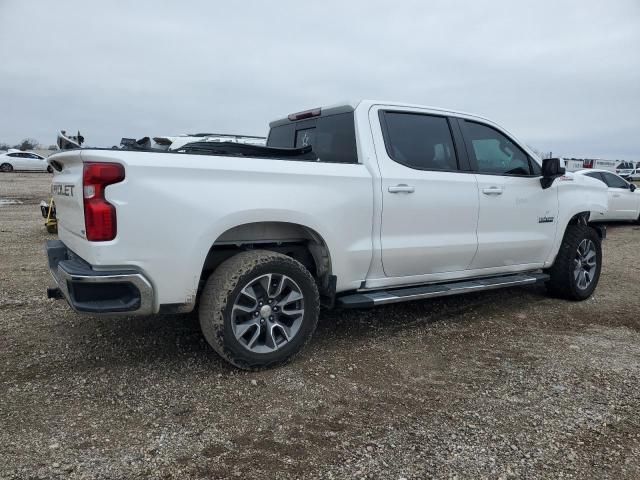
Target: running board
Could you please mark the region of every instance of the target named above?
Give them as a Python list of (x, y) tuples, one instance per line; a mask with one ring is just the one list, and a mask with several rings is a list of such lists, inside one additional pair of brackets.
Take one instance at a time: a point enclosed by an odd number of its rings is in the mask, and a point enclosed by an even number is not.
[(336, 304), (344, 308), (363, 308), (400, 302), (468, 293), (522, 285), (532, 285), (539, 282), (543, 282), (549, 279), (549, 275), (542, 273), (531, 273), (529, 274), (515, 274), (502, 276), (481, 278), (477, 279), (412, 287), (398, 288), (390, 290), (382, 290), (349, 294), (336, 298)]

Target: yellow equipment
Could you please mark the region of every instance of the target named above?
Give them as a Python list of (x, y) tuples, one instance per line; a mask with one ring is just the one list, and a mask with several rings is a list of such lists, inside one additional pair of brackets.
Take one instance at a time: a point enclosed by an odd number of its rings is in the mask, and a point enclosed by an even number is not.
[(43, 200), (40, 204), (41, 213), (45, 219), (45, 225), (47, 232), (53, 234), (57, 233), (57, 221), (55, 204), (52, 197), (48, 203)]

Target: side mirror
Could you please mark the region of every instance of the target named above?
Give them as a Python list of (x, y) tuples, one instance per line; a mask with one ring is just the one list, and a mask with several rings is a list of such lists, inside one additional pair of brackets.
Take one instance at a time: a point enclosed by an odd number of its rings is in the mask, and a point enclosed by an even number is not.
[(548, 159), (544, 159), (542, 165), (542, 177), (540, 180), (543, 189), (549, 188), (552, 184), (555, 179), (565, 174), (565, 169), (561, 165), (561, 160), (558, 158), (550, 158)]
[(635, 184), (633, 183), (629, 183), (629, 188), (631, 192), (634, 192), (636, 189), (637, 188)]

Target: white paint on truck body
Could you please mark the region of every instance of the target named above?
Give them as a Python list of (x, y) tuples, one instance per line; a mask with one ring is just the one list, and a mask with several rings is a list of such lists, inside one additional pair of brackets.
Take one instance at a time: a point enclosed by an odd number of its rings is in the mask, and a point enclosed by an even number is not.
[[(568, 173), (543, 190), (539, 175), (521, 177), (483, 174), (474, 171), (448, 172), (410, 169), (392, 160), (386, 152), (379, 111), (396, 111), (464, 119), (487, 125), (512, 139), (538, 166), (542, 163), (533, 151), (495, 123), (478, 116), (434, 108), (389, 102), (365, 101), (353, 103), (358, 163), (334, 163), (172, 153), (87, 149), (63, 152), (48, 158), (63, 165), (62, 172), (56, 172), (52, 183), (73, 185), (73, 196), (56, 196), (59, 236), (66, 246), (98, 270), (128, 265), (137, 267), (153, 284), (155, 312), (161, 304), (182, 303), (195, 295), (206, 255), (219, 237), (234, 227), (257, 222), (288, 222), (306, 227), (322, 238), (329, 250), (331, 274), (337, 276), (337, 292), (424, 283), (538, 269), (552, 265), (568, 222), (576, 213), (607, 210), (607, 190), (598, 180)], [(117, 235), (113, 241), (92, 242), (85, 240), (82, 195), (82, 166), (84, 162), (117, 162), (125, 167), (125, 181), (106, 187), (106, 199), (117, 208)], [(411, 186), (414, 192), (393, 193), (389, 188), (404, 184)], [(483, 190), (502, 189), (501, 195), (484, 195)]]

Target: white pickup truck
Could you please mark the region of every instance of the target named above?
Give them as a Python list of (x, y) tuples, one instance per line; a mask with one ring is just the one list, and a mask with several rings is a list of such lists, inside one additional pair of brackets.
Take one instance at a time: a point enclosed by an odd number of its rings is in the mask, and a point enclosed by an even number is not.
[(55, 171), (51, 190), (56, 201), (60, 240), (47, 242), (48, 262), (57, 286), (48, 290), (50, 296), (64, 297), (76, 311), (89, 313), (144, 314), (189, 312), (197, 307), (202, 329), (210, 345), (224, 358), (240, 368), (257, 369), (284, 363), (300, 350), (316, 329), (320, 306), (360, 307), (544, 282), (552, 294), (574, 300), (588, 299), (596, 287), (601, 269), (603, 228), (589, 223), (590, 213), (607, 210), (607, 189), (603, 183), (583, 175), (566, 174), (556, 158), (543, 161), (500, 126), (484, 118), (449, 110), (387, 102), (363, 101), (296, 113), (271, 123), (266, 146), (196, 142), (173, 152), (78, 149), (55, 154), (47, 159)]

